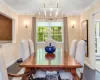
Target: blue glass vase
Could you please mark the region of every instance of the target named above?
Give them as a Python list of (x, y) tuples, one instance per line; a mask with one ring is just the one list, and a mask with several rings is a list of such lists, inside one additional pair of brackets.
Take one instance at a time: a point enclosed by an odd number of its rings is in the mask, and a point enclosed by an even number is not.
[(48, 44), (50, 45), (45, 47), (45, 51), (48, 53), (54, 53), (56, 51), (56, 47), (55, 46), (51, 46), (51, 43)]

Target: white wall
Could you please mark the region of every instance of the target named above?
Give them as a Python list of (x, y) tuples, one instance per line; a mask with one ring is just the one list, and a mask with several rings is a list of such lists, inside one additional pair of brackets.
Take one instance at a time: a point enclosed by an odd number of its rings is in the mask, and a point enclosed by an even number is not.
[(95, 15), (95, 20), (99, 20), (100, 22), (100, 11), (99, 13)]
[[(92, 18), (92, 14), (99, 10), (100, 8), (100, 1), (97, 1), (94, 5), (90, 6), (92, 7), (90, 8), (81, 14), (80, 18), (80, 22), (84, 21), (85, 20), (89, 20), (89, 57), (86, 57), (85, 60), (86, 65), (93, 69), (95, 69), (95, 41), (94, 37), (95, 39), (94, 30)], [(81, 34), (82, 36), (82, 32), (81, 30)], [(80, 26), (80, 28), (81, 28), (81, 27)]]
[[(20, 42), (22, 39), (27, 39), (25, 40), (31, 39), (31, 35), (32, 25), (32, 16), (28, 15), (19, 15), (18, 18), (18, 24), (19, 22), (18, 27), (19, 25), (18, 33), (19, 31), (18, 36)], [(27, 29), (26, 27), (27, 24)]]
[[(69, 44), (69, 48), (70, 48), (72, 40), (77, 39), (75, 40), (80, 40), (80, 16), (78, 15), (75, 16), (75, 15), (71, 16), (68, 16), (68, 36)], [(72, 28), (73, 24), (74, 21), (74, 28)]]
[(15, 24), (14, 27), (16, 31), (17, 32), (12, 33), (16, 36), (13, 36), (13, 43), (11, 43), (1, 44), (3, 45), (2, 49), (2, 53), (3, 52), (6, 63), (7, 66), (9, 66), (9, 64), (13, 62), (17, 57), (18, 56), (17, 53), (18, 49), (17, 51), (17, 44), (15, 43), (17, 43), (18, 29), (18, 15), (10, 9), (9, 8), (9, 7), (2, 2), (0, 2), (0, 13), (5, 14), (5, 15), (10, 17), (11, 18), (15, 20)]

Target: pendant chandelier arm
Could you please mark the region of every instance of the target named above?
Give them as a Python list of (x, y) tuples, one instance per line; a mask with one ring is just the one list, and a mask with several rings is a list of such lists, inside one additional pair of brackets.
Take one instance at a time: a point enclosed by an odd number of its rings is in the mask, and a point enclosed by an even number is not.
[[(61, 8), (62, 10), (59, 12), (59, 0), (57, 1), (57, 3), (56, 3), (56, 8), (53, 9), (52, 7), (51, 8), (49, 8), (49, 14), (48, 11), (47, 12), (48, 8), (46, 8), (46, 1), (44, 0), (44, 3), (43, 3), (43, 16), (44, 16), (44, 19), (52, 21), (51, 20), (57, 20), (59, 17), (62, 17), (63, 18), (64, 15), (63, 8)], [(39, 10), (39, 16), (42, 17)], [(51, 3), (53, 3), (53, 0), (51, 0)], [(56, 10), (54, 11), (54, 10)], [(40, 9), (39, 9), (40, 10)], [(53, 16), (54, 15), (54, 16)]]

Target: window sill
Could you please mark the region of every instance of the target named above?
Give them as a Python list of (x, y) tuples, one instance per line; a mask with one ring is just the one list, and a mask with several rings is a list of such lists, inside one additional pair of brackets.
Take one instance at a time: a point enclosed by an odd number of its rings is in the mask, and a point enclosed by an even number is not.
[(96, 53), (96, 57), (100, 57), (100, 53)]

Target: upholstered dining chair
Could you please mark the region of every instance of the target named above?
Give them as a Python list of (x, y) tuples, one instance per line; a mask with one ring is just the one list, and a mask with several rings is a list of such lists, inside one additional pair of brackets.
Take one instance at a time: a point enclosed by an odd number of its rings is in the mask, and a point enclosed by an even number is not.
[(75, 58), (76, 49), (77, 45), (77, 40), (73, 40), (71, 44), (70, 51), (71, 52), (69, 52), (72, 57)]
[[(30, 55), (29, 49), (29, 45), (27, 40), (22, 40), (20, 43), (20, 52), (22, 60), (23, 61), (27, 59)], [(25, 72), (25, 68), (22, 68), (23, 72)], [(29, 76), (32, 78), (32, 75)]]
[[(75, 58), (83, 67), (81, 68), (77, 68), (77, 70), (76, 70), (78, 77), (79, 75), (80, 80), (82, 80), (83, 72), (84, 69), (84, 60), (86, 52), (86, 44), (84, 40), (80, 40), (77, 44), (76, 54)], [(63, 71), (59, 71), (59, 72), (61, 79), (67, 79), (72, 80), (73, 76), (72, 78), (71, 73)]]
[[(46, 72), (41, 70), (37, 70), (35, 76), (35, 78), (45, 78), (46, 76)], [(33, 55), (34, 53), (34, 45), (32, 40), (30, 40), (32, 39), (28, 40), (29, 48), (30, 55)]]
[[(33, 52), (33, 48), (32, 47), (33, 47), (33, 42), (30, 39), (28, 42), (27, 40), (23, 40), (21, 41), (21, 56), (22, 56), (22, 60), (24, 61), (25, 60), (31, 55), (32, 55)], [(34, 76), (34, 74), (30, 75), (31, 78), (45, 78), (46, 75), (44, 71), (38, 70), (36, 71), (35, 77), (31, 77)], [(30, 47), (30, 50), (29, 50), (29, 47)], [(32, 52), (31, 54), (29, 53)], [(29, 44), (31, 45), (29, 46)], [(44, 76), (42, 76), (43, 74)], [(32, 49), (32, 50), (31, 49)]]
[(61, 80), (73, 80), (73, 77), (71, 73), (69, 72), (67, 72), (63, 70), (59, 71), (59, 73)]
[(29, 47), (30, 56), (31, 55), (35, 54), (34, 53), (34, 45), (32, 40), (30, 38), (28, 41)]
[(22, 40), (20, 43), (20, 49), (21, 57), (23, 61), (27, 59), (30, 55), (29, 49), (29, 45), (27, 40)]
[(38, 70), (37, 69), (35, 76), (36, 80), (38, 78), (42, 79), (40, 78), (45, 79), (46, 75), (46, 71)]
[[(21, 80), (22, 77), (29, 76), (29, 73), (23, 74), (25, 73), (21, 74), (15, 74), (7, 73), (6, 65), (5, 62), (4, 57), (2, 53), (2, 48), (0, 46), (0, 80), (9, 80), (8, 76), (11, 77), (13, 77), (13, 80)], [(16, 78), (15, 79), (15, 77), (16, 77)]]
[(81, 80), (82, 80), (83, 76), (84, 67), (84, 62), (86, 51), (86, 42), (84, 40), (80, 40), (77, 45), (76, 54), (75, 58), (83, 67), (81, 68), (79, 68), (76, 70), (78, 75)]

